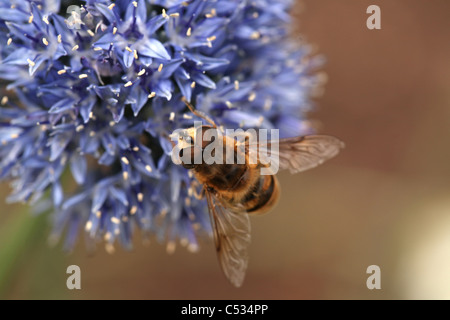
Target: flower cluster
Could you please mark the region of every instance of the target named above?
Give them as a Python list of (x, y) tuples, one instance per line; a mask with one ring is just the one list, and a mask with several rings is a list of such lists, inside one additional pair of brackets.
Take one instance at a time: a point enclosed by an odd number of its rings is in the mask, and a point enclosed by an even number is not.
[(305, 134), (310, 129), (302, 117), (310, 108), (310, 94), (320, 80), (310, 72), (321, 61), (309, 58), (309, 47), (289, 40), (289, 0), (85, 0), (79, 7), (70, 5), (77, 1), (51, 0), (13, 0), (0, 2), (0, 77), (6, 87), (6, 95), (0, 98), (0, 179), (11, 181), (13, 191), (8, 200), (12, 202), (27, 202), (41, 208), (54, 208), (54, 237), (58, 238), (64, 233), (68, 249), (72, 247), (82, 228), (91, 239), (105, 239), (107, 250), (113, 250), (115, 241), (130, 249), (134, 230), (140, 228), (144, 236), (154, 235), (171, 249), (178, 240), (192, 250), (197, 249), (196, 230), (212, 232), (205, 202), (192, 196), (192, 177), (187, 170), (171, 163), (170, 153), (172, 148), (168, 135), (175, 129), (192, 126), (193, 117), (181, 100), (183, 96), (220, 125), (230, 128), (279, 128), (281, 137)]

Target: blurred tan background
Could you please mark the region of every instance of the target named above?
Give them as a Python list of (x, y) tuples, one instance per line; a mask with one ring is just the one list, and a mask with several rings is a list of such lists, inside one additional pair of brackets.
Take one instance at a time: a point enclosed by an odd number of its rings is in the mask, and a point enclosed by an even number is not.
[[(46, 229), (21, 240), (19, 249), (31, 240), (35, 244), (32, 250), (17, 250), (16, 264), (7, 270), (12, 275), (0, 293), (2, 298), (127, 299), (445, 299), (450, 298), (450, 2), (446, 0), (401, 0), (387, 1), (345, 0), (303, 0), (296, 9), (302, 9), (295, 20), (302, 37), (317, 47), (317, 52), (326, 55), (327, 63), (324, 69), (329, 77), (324, 96), (317, 100), (318, 111), (310, 115), (322, 123), (322, 132), (340, 137), (346, 144), (346, 149), (337, 158), (317, 169), (298, 175), (280, 174), (282, 198), (277, 208), (268, 215), (252, 218), (251, 261), (244, 286), (238, 290), (230, 286), (221, 273), (211, 240), (204, 242), (199, 253), (191, 254), (181, 247), (172, 255), (165, 254), (165, 246), (155, 243), (146, 248), (136, 238), (136, 249), (131, 252), (119, 251), (111, 257), (101, 249), (93, 256), (87, 256), (82, 240), (73, 254), (66, 256), (57, 248), (49, 248), (45, 242)], [(20, 216), (26, 227), (33, 220), (45, 227), (47, 222), (25, 215), (23, 206), (7, 206), (2, 202), (0, 220), (0, 246), (8, 246), (8, 226)], [(65, 289), (66, 267), (72, 264), (80, 265), (82, 273), (82, 290), (75, 292)], [(374, 3), (381, 7), (382, 30), (369, 31), (366, 27), (366, 8)], [(366, 268), (374, 264), (381, 267), (381, 290), (368, 290), (366, 286)], [(0, 259), (0, 272), (6, 268)]]

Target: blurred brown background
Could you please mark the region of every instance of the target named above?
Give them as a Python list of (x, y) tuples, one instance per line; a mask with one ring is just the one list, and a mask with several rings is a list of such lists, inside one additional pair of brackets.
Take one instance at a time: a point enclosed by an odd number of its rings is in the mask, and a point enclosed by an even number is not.
[[(324, 96), (317, 100), (318, 110), (310, 116), (323, 124), (322, 132), (338, 136), (347, 144), (344, 153), (320, 168), (299, 175), (279, 174), (283, 191), (281, 202), (273, 213), (252, 219), (251, 261), (244, 286), (238, 290), (230, 286), (220, 272), (212, 243), (205, 241), (199, 253), (191, 254), (181, 247), (172, 255), (167, 255), (163, 246), (154, 242), (147, 248), (137, 240), (134, 252), (119, 251), (111, 256), (100, 250), (92, 257), (87, 255), (82, 242), (70, 256), (62, 255), (60, 248), (50, 249), (38, 234), (34, 250), (17, 256), (18, 267), (14, 267), (3, 298), (20, 298), (183, 299), (389, 299), (450, 298), (450, 2), (446, 0), (397, 0), (391, 1), (339, 0), (303, 0), (297, 7), (296, 22), (303, 38), (317, 46), (317, 52), (326, 55), (327, 63), (324, 69), (329, 77)], [(65, 289), (66, 267), (72, 264), (80, 265), (82, 272), (82, 290), (74, 292)], [(382, 30), (367, 30), (366, 25), (366, 8), (374, 3), (381, 7)], [(374, 264), (381, 267), (381, 290), (368, 290), (366, 286), (366, 268)], [(0, 225), (7, 226), (15, 211), (24, 211), (22, 206), (7, 206), (1, 203)], [(25, 221), (34, 219), (23, 214)], [(8, 228), (0, 228), (5, 234)]]

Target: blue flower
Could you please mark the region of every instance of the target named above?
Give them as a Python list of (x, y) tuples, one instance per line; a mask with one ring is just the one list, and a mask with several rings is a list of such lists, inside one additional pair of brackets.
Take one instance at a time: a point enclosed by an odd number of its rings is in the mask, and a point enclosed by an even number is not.
[(156, 236), (158, 240), (167, 242), (170, 250), (178, 240), (192, 251), (198, 248), (196, 233), (200, 230), (211, 233), (206, 203), (193, 197), (189, 172), (171, 162), (170, 153), (172, 148), (167, 136), (177, 128), (193, 126), (192, 116), (181, 101), (182, 95), (220, 124), (229, 128), (280, 128), (280, 136), (292, 136), (307, 133), (311, 130), (303, 115), (311, 109), (310, 95), (321, 79), (310, 72), (320, 63), (320, 59), (311, 58), (308, 45), (294, 43), (289, 37), (289, 9), (292, 1), (284, 0), (134, 0), (85, 0), (83, 7), (70, 7), (71, 1), (41, 0), (17, 0), (0, 3), (0, 77), (6, 84), (8, 96), (1, 99), (0, 114), (0, 179), (11, 181), (13, 190), (7, 201), (29, 203), (41, 208), (54, 208), (54, 230), (52, 239), (58, 239), (64, 232), (67, 248), (72, 248), (81, 229), (94, 241), (104, 239), (109, 252), (117, 240), (126, 248), (131, 248), (134, 229), (139, 228), (144, 237)]

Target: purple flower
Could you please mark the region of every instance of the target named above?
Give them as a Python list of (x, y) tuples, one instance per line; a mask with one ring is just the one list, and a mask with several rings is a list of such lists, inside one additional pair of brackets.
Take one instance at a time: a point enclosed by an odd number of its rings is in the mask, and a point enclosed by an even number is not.
[(0, 109), (0, 179), (12, 181), (13, 192), (7, 199), (12, 202), (27, 202), (38, 207), (54, 209), (54, 239), (58, 238), (67, 229), (66, 246), (71, 249), (81, 229), (93, 240), (104, 239), (110, 251), (116, 240), (129, 249), (134, 231), (138, 226), (145, 237), (155, 235), (159, 241), (167, 241), (170, 249), (178, 239), (191, 250), (197, 249), (196, 230), (211, 231), (206, 202), (193, 197), (190, 190), (192, 178), (185, 169), (174, 165), (170, 160), (171, 144), (167, 137), (175, 129), (194, 125), (192, 116), (180, 99), (184, 96), (219, 124), (229, 128), (279, 128), (281, 137), (308, 133), (310, 129), (302, 115), (311, 108), (310, 95), (320, 80), (310, 72), (321, 60), (309, 57), (309, 47), (291, 42), (288, 35), (290, 19), (288, 12), (292, 2), (285, 0), (195, 0), (189, 1), (167, 0), (116, 0), (87, 0), (82, 7), (70, 7), (71, 1), (41, 0), (17, 0), (0, 3), (0, 78), (6, 82), (8, 98), (3, 97)]

